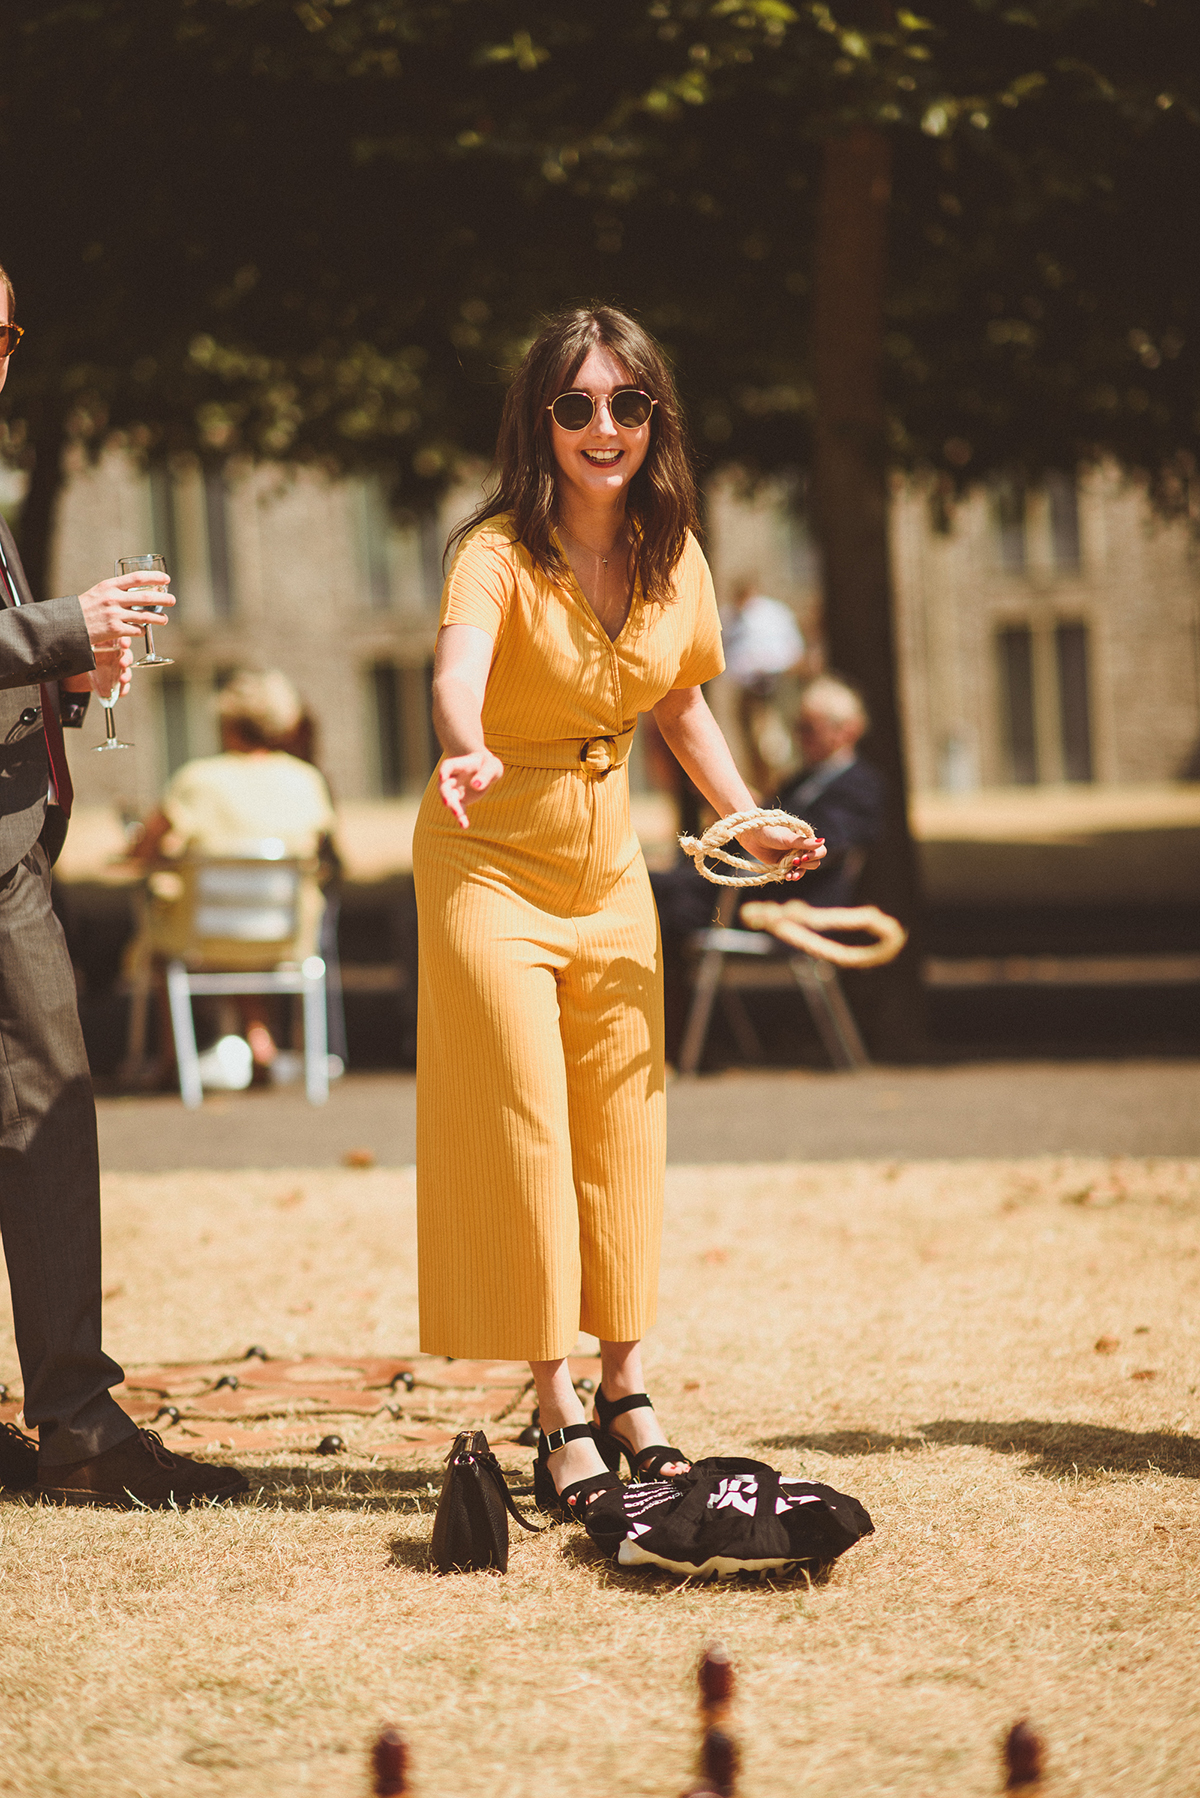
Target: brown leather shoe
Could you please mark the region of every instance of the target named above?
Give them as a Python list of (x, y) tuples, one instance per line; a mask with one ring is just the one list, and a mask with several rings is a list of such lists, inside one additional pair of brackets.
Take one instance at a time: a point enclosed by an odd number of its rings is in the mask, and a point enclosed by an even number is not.
[(15, 1425), (4, 1421), (0, 1426), (0, 1486), (9, 1489), (19, 1490), (33, 1487), (37, 1480), (38, 1445), (36, 1440), (23, 1434)]
[(128, 1509), (186, 1507), (200, 1501), (217, 1502), (237, 1497), (250, 1489), (248, 1479), (234, 1467), (203, 1464), (167, 1450), (156, 1432), (142, 1428), (99, 1456), (80, 1462), (40, 1470), (36, 1493), (47, 1501), (67, 1505), (97, 1505)]

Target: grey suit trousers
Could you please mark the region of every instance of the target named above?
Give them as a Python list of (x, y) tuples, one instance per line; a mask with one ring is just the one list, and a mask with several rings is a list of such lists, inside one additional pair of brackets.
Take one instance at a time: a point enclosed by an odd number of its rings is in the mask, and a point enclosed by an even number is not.
[(39, 840), (0, 880), (0, 1214), (0, 1226), (12, 1293), (15, 1331), (25, 1388), (24, 1413), (27, 1426), (38, 1428), (42, 1466), (59, 1466), (102, 1453), (136, 1429), (108, 1391), (123, 1378), (122, 1369), (101, 1350), (99, 1171), (94, 1101), (78, 1013), (74, 977), (62, 931), (50, 903), (51, 863), (45, 842)]

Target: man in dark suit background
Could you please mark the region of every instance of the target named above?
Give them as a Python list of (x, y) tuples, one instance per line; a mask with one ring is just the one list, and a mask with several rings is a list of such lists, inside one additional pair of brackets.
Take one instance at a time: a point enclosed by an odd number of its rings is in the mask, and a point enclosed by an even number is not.
[[(868, 851), (882, 835), (886, 789), (881, 773), (857, 755), (857, 745), (869, 723), (861, 699), (846, 683), (831, 676), (818, 676), (804, 690), (793, 729), (802, 754), (801, 770), (787, 781), (778, 797), (763, 801), (805, 819), (826, 842), (826, 859), (786, 895), (817, 906), (836, 907), (854, 904), (857, 886)], [(686, 948), (691, 937), (712, 924), (721, 890), (702, 878), (689, 859), (681, 857), (671, 869), (649, 874), (659, 914), (664, 960), (668, 1053), (673, 1056), (686, 1025), (694, 970)]]
[[(72, 797), (61, 728), (81, 725), (90, 689), (127, 691), (132, 641), (143, 623), (127, 589), (166, 582), (166, 576), (140, 575), (104, 580), (79, 596), (39, 601), (29, 589), (11, 532), (0, 517), (0, 1217), (23, 1380), (25, 1423), (39, 1432), (37, 1445), (12, 1425), (0, 1425), (0, 1484), (35, 1489), (56, 1503), (159, 1506), (231, 1497), (249, 1484), (236, 1469), (203, 1465), (169, 1453), (153, 1433), (138, 1429), (110, 1395), (124, 1374), (101, 1348), (100, 1203), (95, 1107), (78, 1014), (73, 973), (60, 925), (51, 908), (51, 868), (64, 842)], [(22, 332), (13, 319), (13, 285), (0, 267), (0, 389)]]
[[(826, 859), (809, 873), (793, 895), (812, 905), (838, 907), (852, 903), (868, 850), (881, 838), (886, 790), (881, 773), (857, 755), (857, 745), (868, 726), (867, 713), (856, 691), (834, 676), (819, 676), (805, 687), (794, 728), (803, 764), (775, 798), (763, 802), (805, 819), (826, 843)], [(677, 956), (688, 935), (711, 924), (720, 889), (701, 878), (688, 858), (681, 858), (670, 870), (650, 873), (666, 950)]]
[(802, 767), (772, 803), (809, 822), (826, 843), (827, 855), (821, 865), (806, 876), (799, 896), (814, 906), (838, 907), (852, 905), (867, 852), (881, 839), (886, 793), (883, 777), (870, 763), (859, 758), (856, 748), (869, 723), (860, 695), (835, 676), (819, 676), (804, 689), (794, 729), (802, 755)]

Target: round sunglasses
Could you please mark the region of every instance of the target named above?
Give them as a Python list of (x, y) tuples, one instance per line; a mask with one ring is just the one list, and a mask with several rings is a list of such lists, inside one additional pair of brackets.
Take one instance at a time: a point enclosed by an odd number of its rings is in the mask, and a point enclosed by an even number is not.
[(586, 430), (596, 417), (598, 399), (606, 399), (610, 416), (615, 425), (628, 429), (639, 428), (647, 423), (657, 402), (642, 390), (633, 387), (619, 388), (608, 395), (593, 396), (583, 390), (571, 390), (559, 395), (547, 409), (561, 429), (574, 433)]
[(0, 325), (0, 358), (7, 358), (15, 349), (24, 333), (23, 328), (14, 324)]

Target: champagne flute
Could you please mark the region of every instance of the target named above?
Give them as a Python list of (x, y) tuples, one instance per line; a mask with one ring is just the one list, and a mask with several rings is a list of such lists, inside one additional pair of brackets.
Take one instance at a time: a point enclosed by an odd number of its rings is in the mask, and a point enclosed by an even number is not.
[(94, 752), (101, 753), (108, 751), (134, 748), (132, 744), (120, 740), (117, 735), (113, 713), (120, 691), (120, 677), (118, 676), (107, 696), (98, 693), (97, 697), (104, 710), (106, 737), (105, 742), (97, 746)]
[[(153, 639), (151, 617), (165, 617), (164, 611), (151, 605), (134, 608), (147, 615), (147, 624), (143, 627), (147, 654), (134, 663), (135, 667), (173, 665), (174, 658), (162, 656), (156, 652)], [(165, 558), (159, 554), (118, 557), (116, 567), (118, 576), (142, 572), (156, 571), (165, 572)], [(154, 596), (159, 589), (152, 588), (130, 589), (130, 594), (139, 592)]]

